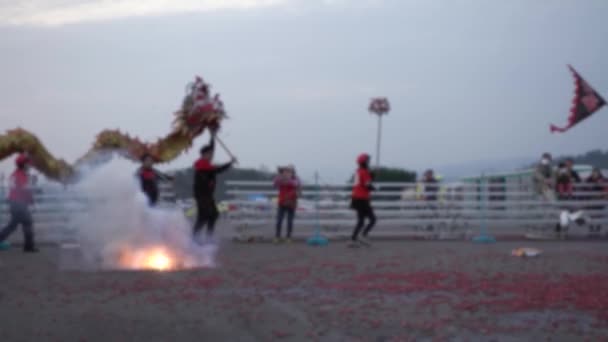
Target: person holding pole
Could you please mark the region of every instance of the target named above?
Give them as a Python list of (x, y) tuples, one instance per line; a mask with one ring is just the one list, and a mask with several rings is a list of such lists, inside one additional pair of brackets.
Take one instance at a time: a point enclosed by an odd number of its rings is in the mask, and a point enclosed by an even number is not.
[[(215, 224), (219, 216), (219, 214), (215, 200), (214, 194), (216, 185), (216, 176), (228, 170), (236, 161), (235, 157), (230, 154), (228, 150), (226, 150), (231, 156), (231, 161), (221, 165), (216, 165), (212, 164), (215, 149), (216, 131), (211, 131), (211, 139), (209, 144), (201, 148), (200, 153), (200, 157), (194, 164), (194, 182), (193, 191), (197, 206), (197, 217), (193, 229), (194, 238), (197, 239), (200, 232), (205, 225), (207, 225), (207, 238), (212, 238), (214, 231)], [(220, 140), (220, 144), (223, 146)]]
[[(368, 154), (361, 154), (357, 159), (358, 168), (355, 175), (352, 193), (351, 208), (357, 212), (357, 222), (352, 234), (349, 247), (359, 247), (360, 245), (371, 246), (368, 235), (376, 223), (376, 217), (373, 209), (371, 205), (371, 191), (376, 190), (372, 184), (374, 176), (369, 167), (370, 157)], [(366, 218), (369, 221), (363, 230)]]

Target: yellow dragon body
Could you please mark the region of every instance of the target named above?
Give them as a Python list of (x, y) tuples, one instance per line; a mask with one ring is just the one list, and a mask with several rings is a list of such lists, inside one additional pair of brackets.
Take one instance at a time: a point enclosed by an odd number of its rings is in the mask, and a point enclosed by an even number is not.
[(58, 159), (51, 154), (34, 134), (20, 128), (10, 130), (0, 136), (0, 161), (16, 153), (25, 153), (29, 156), (32, 166), (49, 179), (66, 184), (75, 183), (81, 179), (85, 168), (93, 167), (111, 159), (113, 154), (118, 154), (128, 159), (139, 162), (144, 154), (152, 156), (159, 163), (165, 163), (169, 162), (191, 147), (193, 140), (207, 129), (217, 130), (221, 122), (226, 116), (223, 106), (218, 94), (212, 97), (210, 93), (210, 86), (203, 81), (200, 77), (196, 77), (195, 81), (188, 86), (188, 92), (182, 104), (181, 109), (174, 113), (175, 117), (173, 128), (169, 134), (153, 143), (147, 143), (116, 130), (104, 130), (98, 134), (91, 148), (80, 158), (71, 165), (62, 159)]

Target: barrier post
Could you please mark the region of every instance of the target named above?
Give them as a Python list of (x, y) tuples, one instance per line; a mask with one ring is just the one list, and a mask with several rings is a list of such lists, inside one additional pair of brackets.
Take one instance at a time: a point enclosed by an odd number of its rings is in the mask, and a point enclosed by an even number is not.
[(489, 182), (487, 178), (486, 180), (485, 174), (482, 173), (481, 180), (480, 179), (481, 187), (481, 219), (480, 234), (473, 238), (473, 242), (478, 243), (495, 243), (496, 239), (492, 235), (488, 234), (487, 229), (487, 216), (488, 186)]
[(307, 244), (310, 246), (326, 246), (329, 242), (327, 238), (321, 235), (321, 229), (319, 208), (320, 194), (320, 190), (319, 177), (318, 172), (315, 172), (315, 190), (316, 188), (315, 202), (316, 220), (315, 224), (316, 226), (314, 235), (307, 240)]

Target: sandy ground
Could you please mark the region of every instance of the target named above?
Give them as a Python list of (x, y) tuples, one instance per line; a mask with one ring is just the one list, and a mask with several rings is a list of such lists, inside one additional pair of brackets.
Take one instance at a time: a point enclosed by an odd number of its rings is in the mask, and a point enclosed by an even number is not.
[[(608, 341), (608, 245), (604, 242), (504, 242), (491, 245), (477, 245), (469, 242), (411, 241), (381, 241), (366, 249), (348, 249), (340, 241), (318, 249), (297, 243), (290, 245), (248, 244), (227, 242), (221, 243), (218, 268), (170, 272), (69, 272), (58, 269), (59, 248), (47, 246), (37, 255), (25, 255), (18, 249), (0, 252), (0, 341), (351, 341), (540, 341)], [(511, 248), (531, 246), (545, 250), (541, 257), (525, 259), (510, 256)]]

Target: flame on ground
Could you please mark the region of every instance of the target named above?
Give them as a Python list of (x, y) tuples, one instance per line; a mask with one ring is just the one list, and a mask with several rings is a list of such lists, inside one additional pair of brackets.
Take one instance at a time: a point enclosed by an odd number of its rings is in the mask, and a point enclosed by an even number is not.
[(218, 247), (212, 246), (198, 247), (194, 249), (168, 243), (138, 243), (134, 242), (130, 243), (122, 242), (124, 243), (116, 243), (106, 247), (102, 254), (101, 260), (103, 269), (140, 270), (149, 270), (162, 272), (171, 271), (184, 270), (196, 268), (211, 268), (215, 267), (215, 254)]
[(120, 267), (133, 270), (145, 270), (168, 271), (175, 270), (181, 268), (180, 256), (163, 246), (155, 246), (151, 247), (147, 247), (137, 248), (133, 250), (124, 250), (121, 254), (119, 261)]

